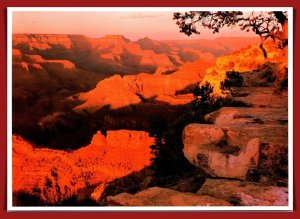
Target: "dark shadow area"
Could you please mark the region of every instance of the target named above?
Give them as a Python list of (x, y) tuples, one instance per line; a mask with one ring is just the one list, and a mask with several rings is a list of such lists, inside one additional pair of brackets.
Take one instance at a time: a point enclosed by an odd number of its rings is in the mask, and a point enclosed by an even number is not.
[(42, 200), (39, 195), (26, 192), (27, 191), (19, 191), (13, 193), (13, 206), (21, 206), (28, 207), (45, 206), (79, 206), (84, 207), (84, 206), (88, 207), (93, 206), (99, 206), (99, 204), (95, 201), (90, 198), (85, 198), (81, 199), (76, 195), (74, 195), (66, 199), (65, 199), (59, 203), (48, 203)]

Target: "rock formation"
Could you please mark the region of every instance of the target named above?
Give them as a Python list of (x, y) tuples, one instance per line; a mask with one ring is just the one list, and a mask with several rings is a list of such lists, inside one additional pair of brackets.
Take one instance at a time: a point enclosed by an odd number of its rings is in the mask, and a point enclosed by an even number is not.
[(155, 187), (150, 188), (133, 195), (132, 194), (124, 193), (115, 196), (111, 196), (107, 197), (109, 205), (124, 206), (230, 206), (230, 203), (221, 199), (214, 198), (210, 196), (204, 195), (202, 196), (191, 193), (183, 193), (173, 190), (165, 188)]
[[(207, 72), (202, 82), (209, 81), (214, 88), (214, 93), (218, 95), (222, 95), (220, 87), (220, 82), (224, 80), (226, 76), (226, 72), (231, 71), (237, 71), (243, 73), (247, 72), (252, 71), (269, 62), (274, 63), (280, 68), (275, 70), (270, 74), (275, 74), (276, 70), (280, 75), (285, 74), (285, 72), (281, 70), (287, 69), (287, 54), (288, 54), (286, 50), (279, 49), (277, 43), (270, 40), (264, 43), (264, 46), (268, 54), (269, 54), (267, 60), (264, 56), (263, 53), (257, 44), (238, 50), (226, 55), (217, 58), (215, 65), (207, 69)], [(255, 74), (259, 75), (257, 72)]]
[[(253, 72), (266, 62), (257, 44), (250, 46), (256, 39), (223, 39), (196, 41), (157, 41), (146, 38), (134, 42), (120, 35), (109, 35), (95, 40), (81, 35), (22, 34), (13, 36), (13, 80), (14, 132), (30, 136), (34, 133), (44, 135), (32, 137), (44, 140), (48, 138), (61, 139), (71, 136), (73, 142), (78, 140), (74, 136), (94, 130), (110, 130), (105, 125), (121, 119), (118, 125), (123, 127), (125, 123), (147, 123), (131, 129), (140, 130), (150, 127), (152, 117), (159, 120), (164, 114), (157, 116), (156, 106), (184, 105), (193, 100), (190, 86), (207, 80), (215, 86), (215, 94), (220, 94), (219, 84), (224, 78), (227, 71), (243, 71), (247, 80), (246, 87), (235, 89), (233, 99), (237, 103), (243, 102), (243, 107), (225, 107), (206, 115), (204, 119), (208, 124), (189, 124), (183, 131), (184, 155), (190, 163), (202, 169), (211, 177), (221, 177), (226, 179), (208, 179), (197, 194), (179, 192), (166, 188), (152, 187), (134, 194), (123, 193), (106, 198), (110, 205), (133, 206), (180, 206), (287, 205), (287, 188), (277, 186), (287, 186), (287, 137), (288, 133), (287, 120), (287, 92), (283, 91), (277, 96), (273, 87), (254, 87)], [(139, 131), (118, 130), (95, 134), (90, 144), (77, 150), (54, 150), (33, 145), (17, 135), (13, 135), (13, 190), (16, 204), (19, 192), (24, 192), (38, 197), (48, 204), (58, 204), (74, 195), (81, 197), (91, 197), (98, 201), (109, 182), (139, 170), (150, 164), (150, 147), (155, 141), (147, 132)], [(276, 63), (278, 76), (274, 80), (285, 78), (287, 63), (285, 52), (281, 52), (267, 41), (265, 47), (269, 55), (267, 61)], [(141, 114), (150, 111), (151, 116), (145, 120), (135, 120), (139, 109)], [(222, 57), (218, 56), (246, 46), (250, 47)], [(152, 101), (148, 111), (137, 108)], [(68, 148), (68, 142), (64, 141), (63, 149)], [(265, 84), (268, 79), (263, 79), (258, 83)]]
[(204, 59), (218, 56), (247, 46), (257, 42), (257, 38), (240, 38), (238, 43), (232, 43), (235, 38), (218, 39), (214, 40), (190, 41), (186, 43), (183, 41), (158, 41), (147, 38), (141, 39), (137, 41), (132, 41), (121, 35), (108, 35), (98, 38), (91, 38), (81, 35), (53, 34), (13, 34), (13, 48), (18, 49), (25, 54), (42, 55), (52, 60), (68, 60), (72, 62), (83, 70), (94, 71), (112, 74), (134, 74), (140, 72), (154, 73), (157, 67), (169, 67), (180, 66), (186, 62), (199, 60), (199, 58)]
[[(102, 185), (116, 178), (124, 176), (134, 171), (140, 170), (150, 163), (151, 156), (149, 146), (155, 141), (146, 132), (138, 131), (118, 130), (120, 131), (108, 131), (106, 137), (99, 132), (94, 135), (91, 144), (76, 150), (67, 152), (59, 150), (53, 150), (45, 148), (38, 148), (34, 146), (17, 136), (13, 136), (13, 193), (25, 192), (39, 197), (48, 204), (58, 203), (72, 196), (77, 194), (80, 189), (86, 190), (91, 186), (102, 184)], [(86, 198), (91, 194), (85, 194)]]
[[(193, 63), (188, 63), (179, 68), (179, 70), (171, 74), (165, 75), (157, 73), (153, 75), (144, 73), (136, 75), (123, 76), (116, 75), (101, 81), (97, 84), (96, 88), (88, 92), (79, 95), (76, 99), (85, 102), (82, 104), (75, 107), (75, 110), (86, 110), (95, 111), (106, 105), (110, 105), (111, 109), (115, 109), (127, 106), (131, 104), (136, 104), (150, 98), (154, 98), (160, 101), (165, 101), (169, 103), (178, 102), (176, 99), (176, 91), (180, 91), (189, 85), (200, 81), (205, 73), (206, 68), (213, 64), (210, 62), (205, 62), (204, 60), (200, 60)], [(186, 96), (187, 101), (182, 101), (184, 104), (191, 100), (191, 95)]]
[(283, 187), (267, 186), (260, 185), (256, 183), (245, 182), (236, 180), (218, 179), (207, 179), (205, 183), (197, 193), (199, 195), (206, 195), (214, 197), (220, 199), (225, 200), (234, 205), (245, 206), (288, 206), (288, 192), (287, 188)]
[[(183, 136), (184, 147), (183, 151), (185, 156), (190, 162), (206, 171), (211, 175), (220, 177), (245, 179), (247, 172), (250, 168), (258, 168), (261, 174), (266, 175), (272, 170), (277, 169), (279, 163), (287, 159), (286, 154), (288, 142), (287, 111), (287, 93), (284, 92), (279, 95), (274, 94), (274, 88), (268, 87), (263, 87), (259, 88), (245, 88), (237, 89), (234, 100), (242, 101), (254, 107), (225, 107), (220, 109), (205, 116), (206, 121), (214, 124), (190, 124), (184, 129)], [(285, 168), (285, 164), (281, 164), (281, 168)]]
[[(109, 35), (98, 38), (91, 38), (81, 35), (47, 34), (13, 34), (13, 104), (14, 108), (13, 129), (16, 133), (22, 135), (38, 144), (42, 143), (57, 148), (61, 146), (63, 135), (71, 136), (74, 130), (79, 131), (79, 126), (74, 128), (74, 122), (67, 123), (64, 119), (77, 118), (92, 113), (103, 107), (113, 110), (121, 108), (135, 108), (135, 105), (141, 105), (148, 100), (152, 101), (155, 106), (162, 108), (166, 105), (179, 106), (180, 107), (192, 101), (194, 95), (184, 93), (187, 89), (201, 81), (205, 73), (205, 68), (210, 67), (214, 64), (215, 58), (223, 54), (252, 44), (256, 42), (257, 38), (239, 38), (239, 45), (234, 44), (227, 39), (219, 40), (158, 41), (147, 38), (136, 41), (132, 41), (123, 36), (117, 35)], [(87, 144), (87, 138), (74, 144), (74, 148)], [(65, 133), (51, 129), (57, 126), (64, 126)], [(48, 133), (57, 133), (59, 140), (55, 137), (44, 139), (45, 135), (53, 135)], [(142, 129), (138, 127), (124, 127), (128, 129)], [(46, 120), (49, 126), (44, 124)], [(147, 126), (147, 122), (142, 127)], [(210, 45), (214, 45), (209, 49)]]
[[(243, 107), (224, 107), (214, 112), (205, 115), (204, 119), (208, 124), (191, 124), (185, 127), (183, 132), (184, 154), (189, 161), (196, 166), (202, 169), (213, 178), (207, 180), (197, 194), (202, 195), (207, 195), (222, 199), (227, 201), (234, 205), (245, 206), (288, 206), (288, 190), (287, 186), (288, 168), (288, 158), (287, 154), (288, 148), (288, 105), (287, 90), (282, 90), (278, 93), (274, 85), (276, 81), (273, 84), (257, 83), (249, 77), (254, 73), (246, 73), (247, 87), (234, 88), (232, 92), (232, 97), (233, 101), (237, 101)], [(278, 74), (276, 71), (271, 71), (271, 77)], [(224, 179), (216, 179), (213, 177), (221, 177)], [(233, 180), (233, 178), (242, 180), (243, 181)], [(264, 87), (257, 87), (264, 85)]]
[(23, 48), (26, 47), (30, 50), (38, 49), (39, 50), (46, 50), (51, 48), (54, 46), (60, 46), (66, 49), (70, 49), (72, 45), (72, 43), (68, 35), (64, 34), (14, 34), (13, 37), (13, 47), (17, 47), (19, 46)]
[[(257, 166), (258, 162), (258, 155), (260, 143), (258, 138), (251, 139), (250, 136), (248, 140), (242, 141), (237, 140), (241, 139), (243, 134), (237, 129), (232, 129), (229, 127), (210, 125), (190, 124), (184, 130), (183, 134), (184, 150), (183, 148), (184, 155), (191, 163), (206, 171), (210, 176), (231, 178), (244, 179), (251, 165)], [(234, 135), (234, 141), (239, 143), (238, 145), (232, 144), (228, 135)], [(244, 134), (248, 132), (246, 130)]]
[[(222, 107), (222, 108), (205, 116), (205, 120), (210, 123), (213, 123), (217, 125), (242, 124), (260, 123), (263, 124), (275, 124), (279, 125), (288, 120), (287, 116), (287, 108), (257, 107)], [(271, 98), (266, 98), (265, 101), (271, 101), (276, 98), (269, 99)], [(281, 99), (280, 95), (276, 100)], [(264, 95), (261, 91), (259, 95)], [(287, 98), (281, 98), (286, 101)], [(247, 101), (247, 96), (244, 100)], [(273, 102), (273, 104), (277, 102)], [(259, 91), (256, 92), (259, 93)]]

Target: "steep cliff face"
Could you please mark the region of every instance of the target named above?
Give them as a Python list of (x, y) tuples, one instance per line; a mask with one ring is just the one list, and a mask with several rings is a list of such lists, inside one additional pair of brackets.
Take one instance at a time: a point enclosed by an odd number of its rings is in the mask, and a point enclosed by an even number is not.
[[(59, 150), (54, 150), (43, 148), (37, 148), (28, 142), (17, 136), (13, 136), (13, 191), (17, 196), (17, 192), (25, 192), (39, 197), (47, 203), (53, 204), (57, 204), (73, 195), (77, 194), (79, 189), (86, 189), (94, 185), (104, 184), (116, 178), (124, 176), (134, 171), (139, 171), (147, 165), (149, 165), (151, 156), (149, 146), (155, 141), (146, 132), (138, 131), (121, 130), (117, 131), (108, 131), (106, 137), (98, 131), (94, 136), (90, 144), (77, 150), (68, 152)], [(19, 201), (15, 200), (16, 204)]]
[(59, 46), (66, 49), (71, 49), (72, 45), (72, 43), (68, 35), (64, 34), (14, 34), (13, 37), (13, 47), (17, 47), (24, 48), (31, 50), (37, 49), (38, 50), (45, 50), (53, 48), (53, 46)]

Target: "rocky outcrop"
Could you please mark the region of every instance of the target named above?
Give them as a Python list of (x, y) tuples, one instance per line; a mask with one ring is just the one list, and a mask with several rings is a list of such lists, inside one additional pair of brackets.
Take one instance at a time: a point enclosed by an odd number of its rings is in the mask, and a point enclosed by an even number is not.
[(62, 34), (14, 34), (12, 41), (14, 49), (19, 49), (22, 54), (41, 55), (46, 59), (53, 60), (67, 60), (73, 63), (79, 68), (86, 71), (95, 71), (100, 73), (112, 75), (118, 73), (122, 75), (131, 74), (136, 74), (141, 72), (154, 73), (158, 67), (171, 67), (182, 66), (184, 63), (196, 61), (200, 58), (204, 60), (214, 61), (216, 57), (250, 45), (257, 42), (257, 38), (239, 38), (239, 43), (232, 43), (237, 38), (227, 38), (223, 40), (220, 38), (216, 40), (174, 41), (158, 41), (147, 38), (136, 41), (132, 41), (121, 35), (108, 35), (98, 38), (90, 38), (82, 35)]
[(225, 107), (220, 109), (205, 116), (205, 120), (210, 124), (190, 124), (183, 130), (184, 155), (190, 162), (204, 170), (212, 176), (219, 177), (245, 179), (251, 175), (265, 184), (273, 184), (286, 185), (287, 173), (287, 160), (288, 130), (287, 123), (288, 119), (287, 100), (287, 92), (282, 92), (280, 95), (274, 94), (274, 88), (269, 87), (255, 88), (240, 88), (235, 91), (233, 99), (237, 101), (242, 101), (252, 107)]
[(151, 98), (157, 99), (159, 101), (165, 101), (171, 104), (179, 102), (187, 103), (188, 101), (192, 101), (190, 97), (183, 101), (175, 95), (177, 91), (180, 91), (189, 85), (200, 81), (205, 73), (206, 68), (213, 64), (210, 62), (205, 62), (204, 60), (200, 60), (192, 63), (188, 63), (179, 68), (176, 72), (166, 75), (157, 73), (153, 75), (144, 73), (136, 75), (130, 75), (122, 77), (121, 75), (116, 75), (101, 81), (97, 84), (96, 88), (88, 92), (79, 95), (76, 100), (80, 100), (85, 103), (75, 107), (75, 111), (84, 110), (95, 111), (106, 105), (110, 105), (111, 109), (115, 109), (142, 102), (144, 100)]
[(18, 49), (12, 49), (12, 60), (17, 61), (21, 60), (21, 56), (22, 54), (20, 50)]
[(288, 206), (288, 190), (286, 187), (264, 186), (254, 183), (247, 182), (235, 180), (219, 179), (207, 179), (205, 183), (197, 193), (198, 195), (202, 195), (211, 196), (220, 199), (222, 199), (234, 205), (245, 206)]
[[(23, 191), (39, 197), (47, 203), (55, 204), (76, 194), (79, 189), (86, 189), (93, 185), (105, 185), (105, 183), (117, 178), (124, 176), (134, 171), (138, 171), (150, 164), (150, 146), (155, 141), (148, 133), (140, 131), (118, 130), (120, 131), (108, 131), (106, 137), (99, 132), (94, 135), (91, 144), (76, 150), (67, 152), (60, 150), (54, 150), (35, 147), (21, 138), (13, 135), (13, 192)], [(88, 193), (85, 197), (89, 197)]]
[(116, 206), (228, 206), (232, 205), (229, 202), (209, 196), (204, 195), (202, 196), (191, 193), (184, 193), (169, 189), (156, 187), (152, 187), (150, 188), (135, 194), (122, 193), (115, 196), (111, 196), (107, 197), (107, 202), (108, 200), (109, 205)]
[(288, 121), (287, 112), (287, 108), (276, 108), (268, 107), (270, 108), (260, 107), (222, 107), (222, 108), (205, 116), (205, 120), (210, 123), (213, 123), (217, 125), (244, 124), (267, 124), (282, 125)]
[(32, 50), (36, 49), (41, 50), (45, 50), (50, 49), (54, 46), (58, 46), (62, 47), (66, 49), (70, 49), (72, 45), (72, 43), (68, 35), (64, 34), (14, 34), (13, 37), (13, 47), (20, 47), (24, 48), (25, 47), (29, 47), (26, 49)]
[(67, 60), (47, 60), (42, 57), (39, 55), (28, 55), (24, 54), (23, 57), (24, 60), (30, 63), (44, 64), (48, 64), (59, 65), (65, 69), (71, 69), (75, 68), (75, 66), (71, 61)]
[(247, 141), (241, 141), (237, 144), (232, 143), (230, 139), (230, 134), (233, 134), (235, 139), (231, 140), (238, 142), (237, 138), (241, 138), (242, 133), (237, 129), (234, 130), (229, 128), (217, 126), (196, 124), (191, 124), (184, 129), (183, 136), (184, 150), (183, 148), (184, 155), (190, 162), (204, 170), (212, 176), (219, 177), (233, 178), (244, 179), (249, 169), (252, 165), (257, 166), (258, 162), (258, 155), (260, 143), (259, 138), (253, 138), (249, 137)]
[[(272, 82), (276, 78), (280, 78), (284, 77), (282, 74), (286, 75), (286, 70), (288, 66), (287, 61), (288, 55), (286, 50), (278, 48), (278, 43), (272, 40), (268, 40), (264, 43), (264, 47), (268, 54), (268, 58), (265, 58), (261, 49), (258, 44), (249, 46), (250, 47), (240, 49), (239, 51), (235, 51), (231, 53), (217, 58), (215, 65), (207, 69), (207, 73), (204, 78), (202, 82), (208, 81), (214, 88), (214, 93), (218, 95), (222, 95), (222, 92), (220, 88), (220, 82), (226, 78), (226, 72), (231, 71), (236, 71), (242, 73), (246, 73), (247, 76), (249, 72), (254, 72), (262, 66), (268, 62), (273, 63), (278, 66), (278, 69), (274, 69), (273, 76), (270, 78)], [(264, 74), (259, 80), (256, 80), (256, 87), (252, 89), (254, 91), (257, 87), (257, 85), (264, 86), (265, 85), (259, 85), (261, 80), (264, 81), (268, 76), (268, 74)], [(248, 83), (249, 79), (246, 75), (245, 85), (249, 86), (253, 86), (253, 83)], [(249, 76), (253, 79), (259, 75), (259, 73), (254, 73), (255, 76)], [(265, 88), (258, 88), (257, 91), (258, 95), (260, 90)]]
[(287, 111), (288, 103), (288, 92), (284, 91), (279, 94), (274, 94), (275, 90), (273, 87), (244, 87), (240, 88), (236, 88), (235, 93), (233, 99), (237, 101), (240, 101), (250, 106), (254, 107), (275, 108), (285, 108)]
[(187, 52), (181, 56), (185, 57), (189, 55), (191, 51), (197, 51), (201, 50), (203, 53), (207, 54), (211, 54), (215, 56), (222, 56), (230, 53), (236, 50), (238, 50), (242, 48), (245, 48), (251, 45), (260, 43), (259, 39), (256, 37), (251, 38), (247, 37), (219, 37), (221, 38), (216, 38), (212, 40), (204, 39), (191, 41), (190, 39), (186, 40), (181, 40), (167, 41), (168, 45), (175, 46), (181, 48), (182, 48)]

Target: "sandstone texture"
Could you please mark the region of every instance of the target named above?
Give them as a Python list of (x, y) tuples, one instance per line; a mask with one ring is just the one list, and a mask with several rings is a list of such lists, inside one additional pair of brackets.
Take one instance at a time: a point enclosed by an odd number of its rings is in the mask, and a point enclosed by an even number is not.
[(165, 188), (156, 187), (152, 187), (143, 191), (134, 194), (122, 193), (115, 196), (111, 196), (107, 197), (109, 205), (116, 206), (230, 206), (230, 203), (221, 199), (220, 199), (205, 195), (202, 196), (191, 193), (184, 193), (169, 189)]
[(57, 203), (76, 194), (79, 189), (84, 189), (93, 185), (105, 185), (105, 183), (117, 178), (124, 176), (134, 171), (140, 170), (150, 164), (151, 155), (149, 146), (155, 141), (148, 133), (140, 131), (117, 130), (119, 131), (108, 131), (106, 137), (99, 132), (94, 135), (90, 145), (69, 152), (44, 148), (37, 148), (28, 142), (17, 136), (13, 136), (13, 192), (25, 191), (33, 195), (37, 195), (43, 199), (46, 203)]
[(288, 190), (286, 187), (264, 186), (254, 183), (247, 182), (235, 180), (221, 179), (207, 179), (205, 183), (197, 193), (199, 195), (204, 195), (211, 196), (216, 198), (225, 200), (234, 205), (245, 206), (288, 206)]
[(205, 120), (210, 124), (190, 124), (183, 130), (184, 155), (190, 162), (204, 170), (211, 176), (218, 177), (242, 179), (246, 179), (249, 173), (254, 171), (259, 178), (265, 183), (271, 184), (275, 181), (286, 184), (287, 174), (287, 157), (288, 135), (288, 128), (287, 123), (288, 119), (287, 98), (287, 92), (283, 92), (279, 95), (274, 93), (274, 88), (270, 87), (262, 87), (254, 88), (241, 88), (235, 91), (234, 99), (249, 104), (249, 107), (224, 107), (205, 116)]
[(213, 123), (219, 125), (228, 125), (233, 124), (231, 125), (244, 124), (268, 124), (281, 125), (287, 122), (288, 119), (287, 114), (287, 108), (282, 108), (284, 107), (279, 108), (251, 107), (223, 107), (217, 111), (216, 111), (205, 116), (205, 120), (210, 123)]
[[(259, 138), (250, 138), (246, 141), (239, 142), (241, 144), (232, 144), (227, 137), (227, 133), (229, 132), (234, 135), (234, 142), (238, 142), (237, 140), (241, 135), (238, 129), (233, 130), (229, 128), (217, 127), (210, 125), (191, 124), (184, 129), (183, 140), (185, 146), (183, 150), (185, 157), (193, 164), (204, 170), (212, 176), (219, 177), (233, 178), (244, 179), (251, 165), (257, 166), (258, 162), (259, 150), (260, 143)], [(223, 141), (224, 142), (231, 145), (222, 146)]]
[[(136, 75), (130, 75), (122, 77), (121, 75), (115, 75), (99, 82), (95, 89), (79, 95), (76, 99), (84, 102), (84, 103), (74, 108), (76, 111), (81, 110), (86, 110), (95, 111), (106, 105), (110, 105), (111, 109), (115, 109), (127, 106), (131, 104), (138, 104), (147, 99), (152, 98), (172, 104), (182, 103), (186, 103), (192, 100), (189, 96), (181, 96), (181, 98), (175, 95), (177, 90), (179, 91), (190, 85), (202, 80), (202, 78), (205, 73), (205, 69), (213, 63), (201, 60), (196, 62), (183, 65), (179, 70), (171, 74), (166, 75), (160, 74), (149, 74), (143, 73)], [(187, 101), (183, 100), (187, 98)]]

